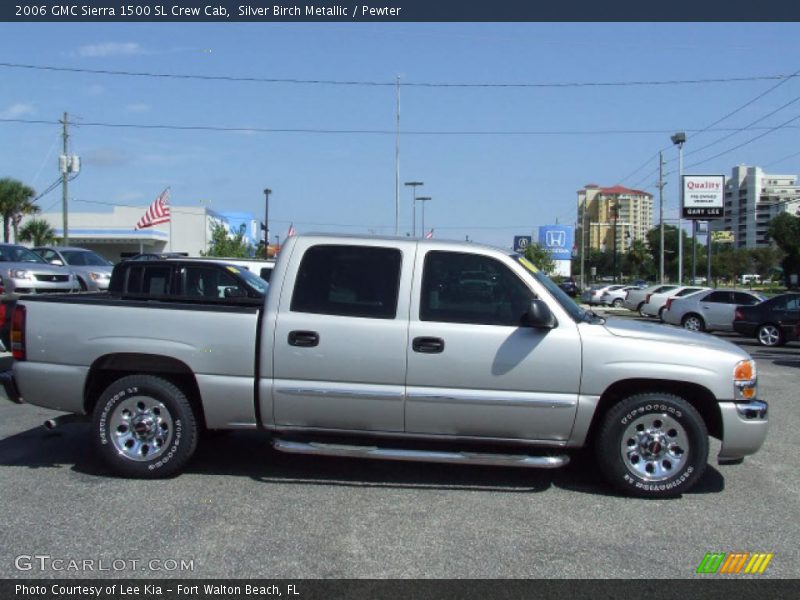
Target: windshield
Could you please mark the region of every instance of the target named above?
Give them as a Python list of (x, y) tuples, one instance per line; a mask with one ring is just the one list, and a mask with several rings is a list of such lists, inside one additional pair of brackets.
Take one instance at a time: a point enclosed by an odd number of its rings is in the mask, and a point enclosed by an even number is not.
[(0, 261), (5, 262), (16, 262), (45, 263), (47, 262), (38, 255), (24, 247), (18, 246), (2, 246), (0, 249)]
[(249, 287), (261, 296), (266, 295), (269, 285), (269, 283), (245, 269), (239, 269), (237, 272), (244, 280)]
[(113, 264), (102, 257), (91, 251), (61, 251), (62, 255), (68, 264), (72, 266), (110, 266)]
[(518, 254), (510, 255), (527, 270), (526, 271), (550, 293), (562, 307), (574, 320), (579, 321), (586, 320), (590, 313), (584, 310), (562, 290), (549, 277), (539, 270), (528, 260), (524, 257)]

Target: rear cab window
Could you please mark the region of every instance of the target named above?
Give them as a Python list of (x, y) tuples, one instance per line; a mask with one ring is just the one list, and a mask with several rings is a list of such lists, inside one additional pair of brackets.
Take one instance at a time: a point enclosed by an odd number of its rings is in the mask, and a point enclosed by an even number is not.
[(320, 244), (307, 249), (300, 263), (291, 300), (290, 311), (297, 312), (381, 319), (393, 319), (397, 316), (398, 297), (403, 253), (397, 248), (327, 244)]

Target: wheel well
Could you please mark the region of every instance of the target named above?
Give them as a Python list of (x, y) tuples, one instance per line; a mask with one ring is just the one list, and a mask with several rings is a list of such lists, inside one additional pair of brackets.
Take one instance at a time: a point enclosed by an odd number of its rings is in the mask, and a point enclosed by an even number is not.
[(117, 353), (100, 357), (91, 365), (84, 391), (84, 407), (86, 414), (91, 415), (98, 399), (105, 389), (115, 381), (128, 375), (141, 374), (155, 375), (170, 381), (185, 393), (201, 425), (205, 426), (205, 421), (200, 392), (194, 373), (185, 363), (174, 358), (157, 355), (134, 353)]
[(700, 314), (692, 312), (687, 312), (682, 318), (680, 323), (684, 323), (689, 317), (696, 317), (700, 319), (704, 324), (705, 322), (703, 318)]
[(592, 421), (586, 443), (588, 445), (594, 441), (594, 437), (601, 426), (603, 417), (612, 407), (625, 398), (635, 394), (644, 393), (669, 393), (679, 396), (691, 404), (700, 414), (710, 435), (718, 439), (722, 438), (722, 426), (721, 415), (717, 400), (709, 390), (699, 385), (687, 382), (668, 380), (632, 379), (617, 382), (608, 387), (602, 394)]

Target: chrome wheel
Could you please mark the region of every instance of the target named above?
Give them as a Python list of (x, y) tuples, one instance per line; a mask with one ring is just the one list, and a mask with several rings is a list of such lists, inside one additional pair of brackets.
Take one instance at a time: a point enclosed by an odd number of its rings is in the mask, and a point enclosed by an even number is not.
[(688, 330), (693, 331), (703, 331), (704, 327), (702, 320), (698, 317), (693, 315), (685, 318), (683, 323), (683, 327)]
[(769, 324), (767, 325), (762, 325), (758, 330), (758, 339), (761, 344), (765, 346), (775, 346), (780, 345), (782, 337), (780, 329), (774, 325)]
[(168, 447), (173, 434), (173, 420), (166, 406), (157, 399), (146, 396), (133, 396), (126, 399), (115, 407), (111, 415), (109, 433), (115, 449), (121, 456), (134, 461), (150, 461), (161, 455)]
[(641, 416), (630, 423), (622, 436), (620, 449), (624, 465), (636, 477), (649, 482), (657, 482), (670, 478), (682, 471), (688, 458), (689, 448), (689, 438), (683, 426), (666, 413), (654, 413)]
[(614, 299), (612, 303), (613, 307), (618, 308), (622, 306), (623, 304), (623, 300), (618, 298), (616, 299)]

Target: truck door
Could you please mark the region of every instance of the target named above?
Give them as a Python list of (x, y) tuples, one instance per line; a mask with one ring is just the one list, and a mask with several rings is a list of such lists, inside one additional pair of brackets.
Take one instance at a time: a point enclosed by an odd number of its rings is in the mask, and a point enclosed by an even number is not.
[(288, 274), (282, 285), (274, 342), (273, 418), (278, 426), (360, 431), (403, 431), (409, 292), (415, 245), (412, 241), (393, 244), (377, 241), (371, 244), (321, 243), (317, 240), (298, 240), (291, 257), (301, 257), (298, 271)]
[(431, 249), (424, 252), (420, 248), (416, 261), (414, 288), (410, 315), (406, 411), (406, 432), (423, 434), (538, 440), (567, 440), (575, 418), (581, 371), (581, 345), (577, 324), (567, 316), (560, 317), (557, 328), (545, 330), (519, 326), (520, 320), (534, 296), (534, 283), (510, 257), (504, 262), (493, 256)]

